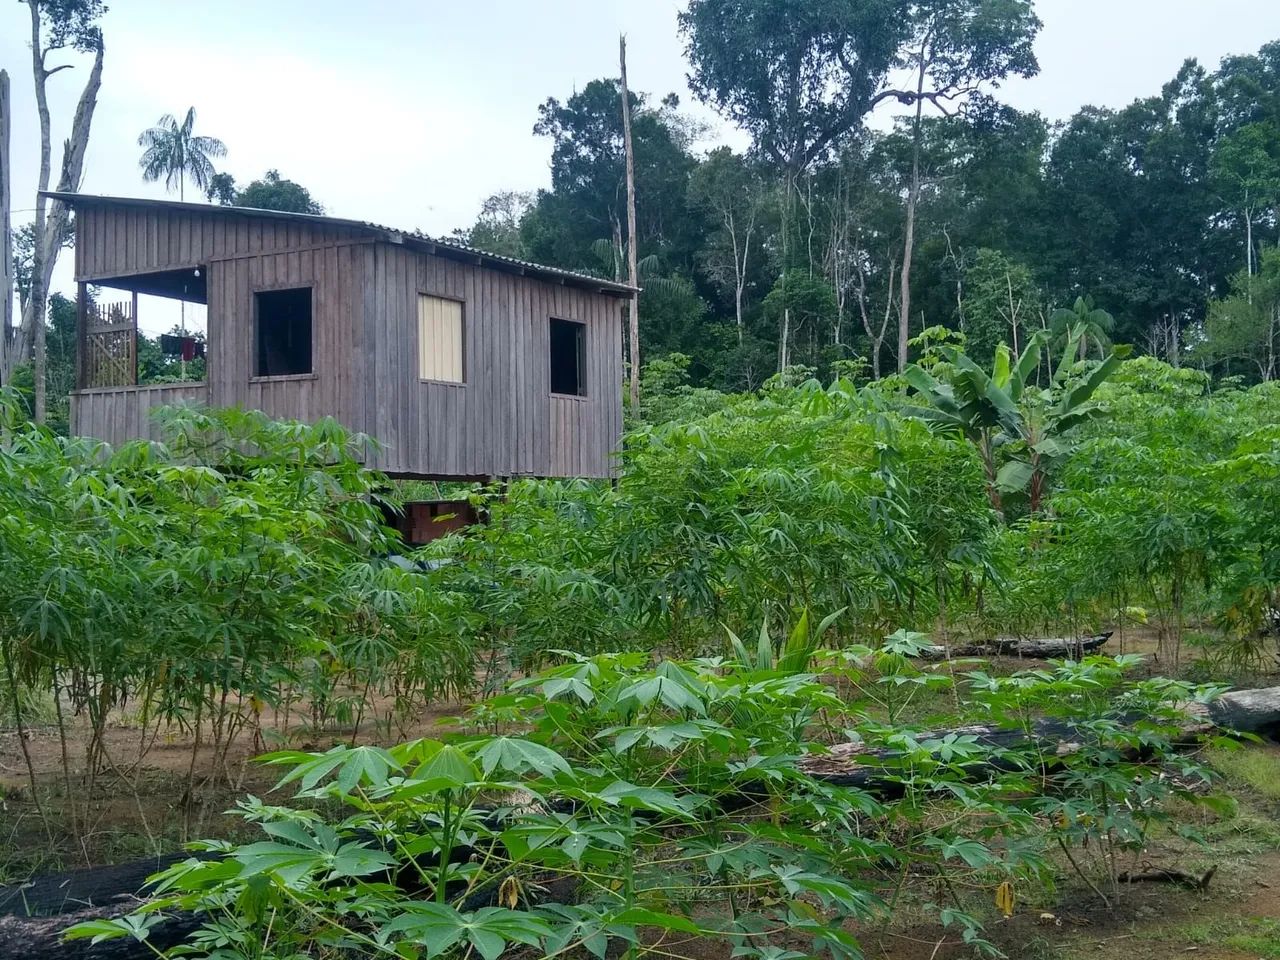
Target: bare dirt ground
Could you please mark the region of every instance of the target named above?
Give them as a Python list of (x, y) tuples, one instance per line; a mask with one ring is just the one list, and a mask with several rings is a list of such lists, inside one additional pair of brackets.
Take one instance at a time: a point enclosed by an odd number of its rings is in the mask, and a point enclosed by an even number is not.
[[(255, 762), (260, 753), (283, 749), (322, 751), (340, 743), (387, 744), (417, 737), (434, 736), (457, 728), (453, 721), (466, 709), (460, 704), (441, 703), (423, 711), (392, 732), (368, 719), (357, 728), (333, 726), (317, 730), (293, 720), (287, 730), (281, 718), (264, 714), (259, 743), (250, 730), (241, 731), (224, 753), (210, 746), (209, 729), (202, 731), (202, 745), (196, 751), (193, 730), (145, 731), (127, 715), (115, 717), (104, 733), (105, 751), (115, 768), (99, 771), (91, 799), (86, 799), (83, 780), (86, 732), (69, 723), (67, 751), (72, 780), (67, 785), (63, 765), (63, 742), (55, 725), (29, 726), (24, 746), (13, 729), (0, 731), (0, 883), (39, 873), (136, 859), (179, 850), (185, 841), (209, 837), (238, 837), (246, 833), (242, 820), (228, 813), (245, 794), (267, 795), (279, 778), (281, 770)], [(32, 800), (27, 755), (40, 788), (45, 822)]]

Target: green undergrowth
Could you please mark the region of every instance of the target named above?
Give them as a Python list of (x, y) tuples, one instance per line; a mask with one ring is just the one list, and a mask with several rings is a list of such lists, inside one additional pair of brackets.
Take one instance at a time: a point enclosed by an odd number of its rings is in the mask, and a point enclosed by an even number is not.
[(1257, 796), (1270, 803), (1280, 805), (1280, 750), (1273, 746), (1253, 745), (1238, 746), (1233, 745), (1213, 750), (1206, 755), (1205, 761), (1229, 780), (1254, 792)]
[(1228, 917), (1208, 920), (1200, 920), (1178, 925), (1172, 930), (1161, 933), (1153, 933), (1148, 936), (1174, 943), (1190, 945), (1177, 948), (1179, 953), (1187, 953), (1194, 947), (1224, 947), (1254, 955), (1259, 958), (1280, 958), (1280, 919), (1256, 917)]
[[(287, 750), (262, 759), (284, 771), (275, 797), (242, 799), (239, 814), (262, 833), (250, 844), (210, 840), (197, 846), (223, 858), (182, 862), (157, 876), (156, 899), (128, 918), (88, 922), (71, 931), (77, 937), (144, 936), (167, 911), (195, 911), (206, 920), (192, 944), (227, 958), (306, 956), (496, 957), (521, 944), (546, 955), (660, 955), (662, 937), (695, 937), (724, 942), (739, 957), (860, 959), (863, 939), (902, 917), (930, 921), (948, 938), (983, 956), (1002, 955), (985, 933), (1004, 913), (1049, 901), (1069, 863), (1075, 879), (1111, 909), (1127, 895), (1117, 880), (1118, 865), (1156, 836), (1185, 833), (1171, 814), (1174, 801), (1230, 814), (1234, 807), (1212, 792), (1208, 771), (1173, 748), (1183, 703), (1215, 692), (1167, 680), (1129, 678), (1140, 660), (1097, 657), (999, 676), (966, 670), (961, 698), (947, 672), (919, 669), (909, 655), (922, 639), (901, 630), (877, 648), (818, 649), (831, 617), (813, 629), (803, 616), (786, 639), (732, 640), (730, 656), (654, 663), (645, 652), (574, 656), (474, 707), (461, 733), (382, 748), (342, 746), (320, 753)], [(916, 690), (953, 692), (952, 732), (929, 733), (905, 719)], [(1079, 748), (1059, 752), (1033, 734), (1044, 717), (1075, 729)], [(875, 752), (856, 763), (834, 761), (824, 745), (844, 741)], [(1011, 735), (996, 746), (959, 727), (977, 721)], [(875, 779), (831, 780), (856, 773), (869, 762)]]

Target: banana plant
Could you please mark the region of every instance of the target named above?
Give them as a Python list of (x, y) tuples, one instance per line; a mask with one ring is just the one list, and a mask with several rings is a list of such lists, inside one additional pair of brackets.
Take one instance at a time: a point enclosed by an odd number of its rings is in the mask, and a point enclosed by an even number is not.
[[(1003, 513), (1003, 494), (1027, 491), (1030, 513), (1037, 514), (1044, 499), (1048, 466), (1068, 449), (1064, 436), (1070, 429), (1098, 413), (1090, 399), (1131, 350), (1127, 346), (1113, 347), (1109, 355), (1077, 381), (1071, 379), (1079, 346), (1086, 331), (1082, 324), (1072, 328), (1048, 388), (1040, 389), (1033, 383), (1050, 331), (1041, 330), (1031, 337), (1015, 363), (1007, 345), (999, 345), (990, 375), (957, 347), (941, 347), (946, 363), (934, 368), (938, 375), (913, 364), (903, 374), (907, 382), (924, 404), (908, 405), (903, 411), (941, 430), (957, 430), (977, 447), (985, 471), (989, 501), (997, 512)], [(997, 452), (1002, 448), (1008, 451), (1003, 464), (998, 466)]]

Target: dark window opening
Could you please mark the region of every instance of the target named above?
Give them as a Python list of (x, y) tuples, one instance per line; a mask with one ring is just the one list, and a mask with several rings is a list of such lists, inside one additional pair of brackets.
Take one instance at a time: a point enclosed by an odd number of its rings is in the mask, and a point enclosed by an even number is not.
[(555, 318), (550, 319), (550, 389), (552, 393), (581, 396), (586, 394), (585, 346), (586, 330), (582, 323)]
[(255, 376), (261, 377), (312, 374), (312, 288), (260, 291), (255, 294), (257, 319)]

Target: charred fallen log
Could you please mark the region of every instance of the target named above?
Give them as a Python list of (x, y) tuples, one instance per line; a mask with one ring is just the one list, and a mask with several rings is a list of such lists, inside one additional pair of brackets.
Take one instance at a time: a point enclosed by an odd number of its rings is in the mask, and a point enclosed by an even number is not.
[(1071, 657), (1076, 659), (1105, 645), (1112, 635), (1111, 631), (1100, 634), (1077, 638), (1051, 638), (1031, 639), (999, 638), (987, 643), (952, 646), (934, 645), (923, 648), (918, 655), (920, 659), (939, 660), (978, 656), (1009, 656), (1026, 658), (1047, 659)]
[(1280, 687), (1229, 691), (1212, 700), (1208, 705), (1196, 704), (1188, 707), (1188, 712), (1193, 716), (1205, 718), (1216, 726), (1230, 730), (1267, 736), (1280, 736)]
[[(67, 927), (86, 920), (118, 917), (134, 910), (146, 899), (145, 889), (148, 876), (192, 855), (182, 852), (118, 865), (90, 868), (40, 876), (26, 882), (0, 886), (0, 960), (50, 956), (62, 960), (127, 960), (156, 956), (150, 947), (129, 938), (92, 945), (87, 941), (62, 942), (61, 934)], [(181, 915), (154, 928), (149, 939), (152, 947), (164, 950), (184, 942), (202, 923), (193, 915)]]

